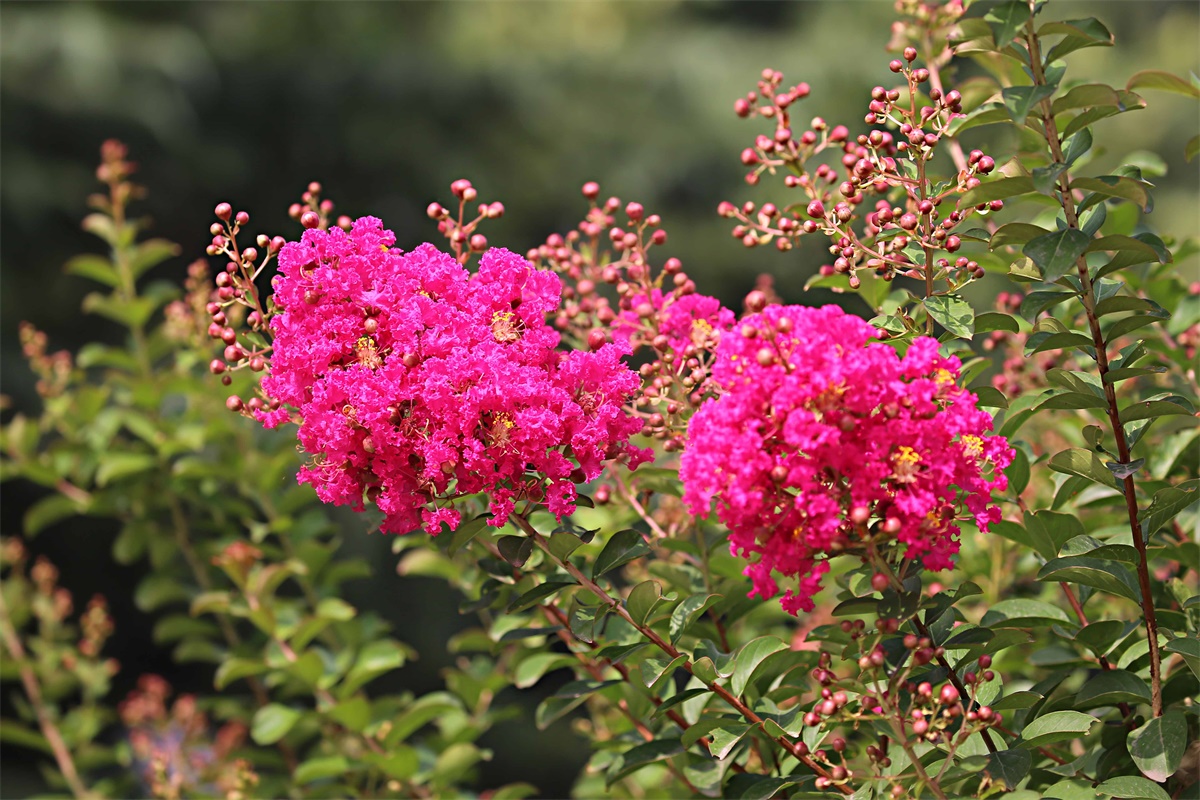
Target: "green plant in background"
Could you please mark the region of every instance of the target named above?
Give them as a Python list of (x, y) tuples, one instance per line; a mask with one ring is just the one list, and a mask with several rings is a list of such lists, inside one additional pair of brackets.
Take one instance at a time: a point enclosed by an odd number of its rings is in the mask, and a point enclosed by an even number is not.
[[(428, 207), (450, 250), (397, 248), (376, 220), (335, 219), (317, 184), (290, 211), (306, 232), (298, 243), (266, 235), (241, 244), (250, 215), (219, 204), (208, 250), (222, 271), (194, 263), (184, 290), (139, 279), (177, 251), (125, 217), (137, 190), (122, 146), (106, 143), (99, 177), (109, 187), (84, 225), (110, 244), (111, 257), (80, 256), (68, 268), (105, 286), (85, 306), (125, 326), (128, 345), (47, 356), (45, 335), (27, 328), (22, 343), (40, 381), (41, 415), (14, 415), (4, 427), (4, 471), (52, 490), (26, 517), (26, 535), (80, 513), (119, 519), (114, 559), (151, 566), (135, 596), (177, 658), (210, 666), (214, 692), (167, 705), (170, 689), (152, 676), (113, 714), (100, 647), (111, 625), (101, 604), (85, 613), (78, 647), (61, 627), (71, 603), (57, 598), (48, 564), (24, 577), (22, 545), (8, 540), (1, 635), (25, 690), (27, 726), (5, 721), (0, 734), (50, 753), (74, 796), (483, 796), (471, 769), (489, 754), (475, 742), (503, 715), (496, 694), (571, 674), (533, 714), (539, 730), (571, 723), (595, 748), (573, 791), (578, 797), (1185, 797), (1200, 767), (1200, 548), (1195, 539), (1199, 450), (1195, 356), (1200, 334), (1200, 283), (1184, 276), (1199, 248), (1149, 229), (1160, 156), (1135, 151), (1111, 174), (1091, 174), (1106, 119), (1143, 108), (1148, 89), (1200, 97), (1196, 82), (1144, 70), (1116, 89), (1069, 72), (1073, 52), (1114, 43), (1100, 20), (1050, 20), (1044, 3), (993, 3), (898, 3), (893, 85), (873, 90), (863, 128), (794, 120), (809, 89), (770, 69), (733, 110), (769, 125), (740, 156), (755, 187), (782, 173), (774, 200), (719, 207), (744, 247), (794, 248), (805, 236), (827, 236), (832, 261), (813, 282), (859, 297), (871, 310), (870, 330), (837, 311), (780, 307), (769, 282), (749, 294), (742, 318), (702, 294), (677, 258), (658, 258), (668, 239), (658, 216), (585, 184), (586, 219), (519, 257), (493, 250), (479, 228), (505, 211), (463, 180), (451, 186), (458, 208)], [(369, 609), (355, 609), (338, 595), (367, 566), (346, 555), (322, 501), (382, 510), (384, 531), (426, 528), (394, 539), (400, 576), (437, 576), (463, 594), (462, 612), (478, 622), (447, 644), (459, 661), (432, 695), (377, 695), (370, 684), (414, 656)], [(973, 283), (991, 272), (1026, 285), (975, 308)], [(969, 138), (984, 125), (1009, 128), (1006, 143), (972, 151)], [(954, 68), (969, 58), (982, 73), (955, 84)], [(982, 431), (976, 406), (995, 409), (994, 434)], [(486, 793), (498, 799), (536, 791), (519, 783)], [(259, 430), (297, 423), (303, 466), (289, 433)], [(79, 686), (55, 673), (70, 658), (78, 665)], [(89, 743), (119, 723), (116, 748)], [(783, 609), (761, 600), (785, 589)]]

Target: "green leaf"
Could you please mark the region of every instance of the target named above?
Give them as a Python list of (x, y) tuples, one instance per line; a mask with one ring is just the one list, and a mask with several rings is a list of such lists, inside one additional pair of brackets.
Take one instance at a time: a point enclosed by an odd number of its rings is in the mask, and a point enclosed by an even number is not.
[(1034, 624), (1057, 623), (1070, 623), (1071, 619), (1065, 611), (1056, 605), (1027, 598), (1010, 598), (996, 603), (988, 609), (981, 621), (982, 625), (992, 627), (1021, 627)]
[(640, 558), (650, 553), (650, 549), (646, 543), (641, 533), (632, 529), (624, 529), (616, 532), (610, 537), (597, 557), (593, 567), (593, 580), (635, 559)]
[(669, 631), (672, 644), (676, 643), (686, 631), (707, 608), (722, 599), (723, 595), (713, 594), (708, 594), (701, 592), (692, 595), (682, 601), (672, 612), (669, 625)]
[(734, 748), (746, 735), (753, 728), (749, 723), (733, 722), (719, 727), (710, 732), (712, 743), (709, 749), (713, 757), (719, 760), (724, 760)]
[(1200, 153), (1200, 135), (1197, 135), (1189, 140), (1185, 146), (1185, 160), (1190, 164)]
[(1031, 721), (1023, 730), (1018, 744), (1025, 748), (1032, 748), (1054, 742), (1079, 738), (1087, 735), (1095, 724), (1100, 722), (1096, 717), (1076, 711), (1054, 711)]
[(572, 581), (548, 581), (522, 594), (511, 602), (508, 607), (508, 612), (513, 613), (523, 611), (542, 603), (563, 589), (578, 585)]
[(46, 528), (68, 518), (84, 513), (84, 506), (64, 495), (58, 494), (51, 494), (37, 501), (27, 509), (23, 521), (25, 534), (29, 537), (35, 536)]
[(992, 8), (985, 14), (984, 19), (991, 29), (994, 43), (998, 49), (1006, 48), (1029, 19), (1031, 14), (1029, 4), (1020, 0), (1010, 0)]
[(995, 200), (1001, 200), (1024, 194), (1029, 194), (1035, 191), (1032, 178), (1027, 176), (1018, 176), (985, 182), (963, 194), (959, 199), (958, 208), (967, 208)]
[(1103, 24), (1094, 18), (1076, 20), (1055, 21), (1044, 24), (1038, 31), (1038, 36), (1063, 35), (1064, 39), (1050, 49), (1045, 58), (1045, 63), (1050, 64), (1077, 50), (1089, 47), (1110, 46), (1115, 42), (1113, 36)]
[(1178, 403), (1167, 400), (1153, 400), (1133, 403), (1119, 410), (1120, 416), (1123, 425), (1131, 422), (1173, 415), (1192, 417), (1194, 411)]
[(513, 683), (519, 688), (524, 689), (532, 687), (549, 671), (574, 665), (576, 661), (572, 656), (560, 653), (547, 652), (533, 653), (521, 661), (515, 669)]
[(362, 732), (371, 721), (370, 710), (370, 705), (366, 698), (358, 695), (336, 705), (325, 712), (327, 716), (350, 731)]
[(5, 742), (22, 747), (39, 750), (49, 755), (53, 755), (54, 750), (46, 739), (44, 735), (25, 726), (16, 720), (8, 718), (0, 719), (0, 742)]
[(945, 329), (957, 337), (969, 339), (974, 335), (974, 312), (970, 304), (957, 295), (930, 296), (923, 302), (930, 316)]
[(355, 618), (357, 612), (355, 608), (341, 599), (332, 597), (323, 599), (317, 604), (316, 617), (333, 621), (348, 621)]
[(658, 762), (679, 754), (684, 751), (682, 743), (676, 738), (670, 739), (657, 739), (637, 746), (616, 757), (607, 771), (605, 779), (607, 787), (630, 774), (650, 764)]
[(129, 267), (135, 279), (148, 270), (169, 258), (177, 256), (181, 251), (179, 245), (164, 239), (150, 239), (138, 244), (129, 260)]
[(1001, 330), (1016, 333), (1020, 330), (1018, 323), (1011, 315), (1000, 312), (985, 312), (975, 317), (975, 332), (980, 333)]
[(970, 389), (976, 395), (978, 407), (1003, 408), (1008, 408), (1008, 401), (1004, 394), (994, 387), (984, 385)]
[(1115, 478), (1095, 452), (1081, 448), (1073, 448), (1058, 453), (1051, 458), (1047, 465), (1054, 471), (1077, 476), (1117, 489), (1118, 484)]
[(1032, 321), (1041, 313), (1046, 310), (1076, 297), (1076, 293), (1062, 290), (1039, 290), (1028, 293), (1022, 300), (1019, 312), (1025, 318)]
[(573, 552), (586, 543), (578, 537), (566, 532), (557, 532), (551, 534), (548, 545), (551, 552), (558, 560), (565, 562)]
[(146, 612), (150, 612), (160, 608), (165, 605), (189, 599), (190, 594), (186, 584), (169, 574), (154, 573), (141, 580), (134, 593), (134, 601), (139, 610)]
[(351, 766), (345, 757), (339, 755), (310, 759), (300, 764), (296, 769), (292, 777), (295, 782), (300, 785), (305, 785), (315, 781), (347, 774)]
[(518, 568), (523, 567), (532, 553), (534, 545), (533, 539), (526, 536), (505, 535), (499, 538), (496, 543), (501, 557), (510, 564)]
[(1127, 83), (1126, 88), (1131, 91), (1135, 89), (1147, 88), (1165, 91), (1200, 99), (1200, 87), (1173, 74), (1158, 70), (1145, 70), (1134, 74)]
[(1139, 728), (1129, 733), (1127, 740), (1128, 752), (1142, 774), (1151, 780), (1161, 783), (1166, 781), (1179, 767), (1187, 744), (1188, 724), (1182, 712), (1172, 708), (1162, 716), (1151, 719)]
[(112, 452), (104, 454), (101, 459), (95, 475), (96, 485), (104, 487), (118, 480), (153, 469), (157, 468), (158, 464), (157, 458), (148, 454)]
[(301, 712), (277, 703), (271, 703), (257, 710), (253, 718), (251, 729), (251, 737), (257, 744), (264, 745), (274, 744), (283, 738), (292, 728), (301, 717)]
[(734, 694), (739, 696), (743, 694), (753, 677), (755, 670), (770, 656), (778, 652), (788, 649), (788, 645), (777, 637), (771, 636), (763, 636), (749, 642), (737, 651), (734, 661), (734, 670), (731, 681), (731, 687)]
[(724, 796), (730, 800), (769, 800), (778, 795), (785, 789), (795, 786), (797, 781), (786, 778), (779, 778), (748, 773), (734, 774), (725, 787)]
[(1168, 652), (1179, 654), (1197, 678), (1200, 678), (1200, 639), (1188, 637), (1175, 639), (1165, 645), (1163, 649)]
[(1052, 559), (1039, 570), (1037, 580), (1041, 581), (1068, 582), (1081, 584), (1140, 603), (1140, 593), (1135, 580), (1129, 569), (1114, 561), (1086, 556), (1068, 556)]
[[(1135, 203), (1144, 211), (1149, 211), (1150, 195), (1144, 182), (1121, 176), (1108, 175), (1096, 177), (1082, 177), (1074, 179), (1071, 184), (1071, 189), (1089, 191), (1102, 196), (1129, 200)], [(1084, 207), (1090, 204), (1085, 201)]]
[(475, 538), (487, 525), (490, 520), (490, 514), (485, 514), (476, 517), (462, 524), (452, 533), (447, 550), (449, 554), (453, 555)]
[(1114, 706), (1122, 702), (1136, 704), (1150, 702), (1151, 694), (1150, 689), (1142, 679), (1127, 670), (1104, 670), (1089, 679), (1076, 694), (1073, 707), (1079, 710), (1087, 710), (1104, 706)]
[(1036, 407), (1035, 411), (1050, 409), (1107, 409), (1107, 403), (1105, 399), (1090, 392), (1075, 392), (1071, 391), (1063, 392), (1052, 390), (1048, 397)]
[(1067, 110), (1099, 106), (1109, 106), (1120, 107), (1121, 103), (1120, 97), (1112, 86), (1101, 84), (1084, 84), (1075, 87), (1054, 101), (1052, 110), (1055, 116)]
[(385, 753), (378, 754), (371, 752), (362, 753), (361, 760), (380, 768), (386, 775), (395, 780), (404, 781), (415, 775), (420, 767), (420, 757), (414, 748), (402, 745), (394, 748)]
[(1121, 776), (1106, 780), (1094, 788), (1096, 793), (1126, 800), (1171, 800), (1170, 795), (1160, 786), (1155, 782), (1139, 776)]
[(1107, 655), (1118, 642), (1131, 632), (1133, 624), (1123, 622), (1119, 620), (1102, 620), (1092, 622), (1080, 630), (1075, 637), (1075, 641), (1085, 646), (1098, 656)]
[(69, 274), (81, 276), (113, 288), (118, 287), (121, 282), (120, 277), (111, 261), (98, 255), (90, 254), (85, 254), (73, 258), (68, 261), (63, 269)]
[(1010, 790), (1015, 789), (1028, 773), (1032, 764), (1032, 756), (1027, 750), (1011, 749), (998, 751), (989, 755), (985, 769), (994, 781), (1002, 781)]
[(640, 625), (645, 624), (656, 606), (662, 601), (661, 588), (659, 582), (652, 580), (648, 580), (639, 584), (632, 589), (627, 600), (627, 609), (634, 621)]
[(1030, 240), (1022, 250), (1023, 254), (1031, 259), (1042, 272), (1046, 282), (1053, 282), (1075, 270), (1076, 263), (1086, 250), (1091, 240), (1085, 233), (1077, 229), (1069, 228)]
[(387, 743), (390, 748), (403, 741), (424, 726), (449, 713), (461, 710), (461, 703), (446, 692), (433, 692), (417, 699), (393, 719), (393, 726), (387, 735)]
[(1019, 124), (1024, 123), (1034, 106), (1041, 101), (1053, 95), (1055, 90), (1054, 86), (1036, 85), (1034, 86), (1022, 86), (1003, 88), (1002, 95), (1005, 106), (1012, 120)]
[[(586, 700), (587, 693), (567, 696), (554, 695), (548, 698), (539, 704), (535, 712), (535, 725), (539, 730), (543, 730), (575, 709)], [(603, 685), (611, 685), (611, 681)]]
[(268, 667), (261, 661), (234, 657), (224, 660), (217, 669), (214, 678), (214, 687), (221, 692), (229, 685), (235, 681), (244, 678), (261, 674), (267, 671)]
[(1034, 238), (1051, 232), (1039, 226), (1021, 222), (1015, 222), (1003, 225), (992, 235), (989, 241), (989, 249), (994, 250), (1000, 247), (1022, 245)]
[(639, 666), (642, 682), (647, 688), (656, 693), (660, 690), (665, 679), (669, 679), (676, 669), (680, 667), (688, 660), (683, 654), (672, 658), (665, 656), (654, 656), (644, 659)]
[(347, 674), (339, 690), (342, 697), (346, 697), (363, 685), (393, 670), (398, 669), (406, 663), (407, 651), (400, 643), (390, 640), (384, 639), (367, 643), (360, 651), (354, 665)]

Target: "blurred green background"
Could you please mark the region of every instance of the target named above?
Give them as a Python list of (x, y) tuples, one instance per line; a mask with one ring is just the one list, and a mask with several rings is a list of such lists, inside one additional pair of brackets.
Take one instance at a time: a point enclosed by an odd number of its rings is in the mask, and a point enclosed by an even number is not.
[[(295, 235), (285, 210), (310, 180), (321, 180), (342, 214), (380, 216), (406, 248), (437, 233), (422, 211), (430, 200), (447, 201), (450, 180), (467, 176), (486, 200), (503, 200), (508, 214), (485, 230), (492, 243), (521, 251), (578, 222), (585, 208), (578, 189), (586, 179), (661, 214), (670, 237), (666, 251), (681, 258), (701, 289), (736, 307), (759, 273), (772, 273), (786, 301), (827, 303), (831, 295), (801, 292), (804, 281), (823, 261), (819, 241), (787, 254), (745, 251), (713, 211), (720, 200), (780, 200), (780, 185), (745, 186), (737, 156), (760, 129), (732, 115), (732, 100), (752, 87), (764, 65), (782, 70), (790, 83), (805, 79), (814, 91), (795, 114), (860, 128), (870, 87), (891, 79), (884, 50), (894, 12), (887, 0), (768, 3), (705, 0), (645, 2), (16, 2), (5, 0), (0, 11), (0, 336), (3, 390), (20, 409), (36, 402), (14, 333), (24, 318), (49, 331), (53, 349), (116, 336), (106, 322), (78, 313), (87, 282), (62, 274), (68, 257), (99, 245), (79, 228), (101, 140), (114, 136), (128, 142), (151, 196), (140, 208), (154, 219), (152, 234), (180, 241), (186, 254), (156, 274), (182, 278), (185, 264), (203, 251), (213, 206), (224, 199), (251, 213), (253, 230)], [(1136, 70), (1200, 71), (1200, 6), (1192, 0), (1052, 1), (1048, 14), (1055, 18), (1100, 17), (1117, 36), (1118, 47), (1077, 52), (1067, 76), (1120, 85)], [(204, 689), (205, 673), (176, 670), (151, 643), (144, 618), (126, 596), (137, 572), (110, 564), (111, 530), (101, 522), (82, 532), (78, 522), (47, 531), (32, 547), (53, 557), (80, 598), (103, 592), (113, 602), (118, 628), (113, 654), (128, 668), (117, 685), (123, 692), (140, 671), (159, 671), (181, 688)], [(1130, 150), (1153, 150), (1165, 157), (1169, 173), (1158, 182), (1153, 223), (1159, 232), (1187, 236), (1200, 230), (1200, 174), (1182, 158), (1184, 145), (1200, 126), (1194, 100), (1147, 91), (1148, 109), (1099, 123), (1096, 135), (1106, 149), (1095, 168), (1114, 166)], [(461, 625), (456, 599), (434, 580), (415, 579), (399, 587), (386, 540), (361, 536), (357, 546), (372, 556), (379, 574), (350, 600), (383, 610), (424, 656), (399, 676), (414, 691), (436, 687), (445, 639)], [(530, 779), (548, 796), (565, 796), (588, 748), (564, 729), (539, 734), (527, 717), (499, 726), (484, 744), (496, 750), (483, 783)], [(9, 746), (3, 764), (5, 798), (21, 796), (36, 786), (33, 769)], [(0, 516), (5, 534), (17, 532), (23, 508), (36, 496), (28, 486), (5, 484)], [(1005, 132), (988, 127), (970, 132), (966, 145), (984, 147)], [(366, 525), (347, 517), (348, 531)]]

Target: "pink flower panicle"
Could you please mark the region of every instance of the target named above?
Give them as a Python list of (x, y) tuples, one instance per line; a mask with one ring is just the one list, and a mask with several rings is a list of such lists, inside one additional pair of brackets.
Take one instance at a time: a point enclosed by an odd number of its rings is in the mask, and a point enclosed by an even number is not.
[(622, 408), (638, 387), (638, 376), (620, 361), (625, 350), (611, 343), (592, 352), (558, 350), (559, 335), (545, 320), (561, 304), (560, 278), (501, 248), (487, 249), (475, 274), (429, 243), (406, 253), (394, 247), (395, 237), (377, 218), (363, 217), (348, 230), (312, 228), (280, 251), (274, 298), (279, 312), (270, 322), (275, 338), (269, 372), (261, 386), (273, 402), (255, 415), (269, 428), (298, 416), (300, 445), (312, 457), (299, 473), (300, 482), (312, 484), (323, 501), (361, 510), (368, 501), (384, 512), (383, 532), (405, 532), (420, 525), (433, 534), (445, 523), (454, 530), (461, 516), (448, 502), (465, 494), (488, 493), (494, 526), (504, 525), (519, 499), (543, 503), (560, 518), (575, 509), (575, 483), (596, 478), (605, 459), (621, 459), (633, 467), (651, 456), (627, 441), (643, 427)]
[(680, 474), (685, 487), (684, 500), (694, 513), (707, 515), (715, 499), (718, 518), (730, 529), (731, 550), (751, 561), (744, 572), (754, 581), (752, 595), (771, 598), (781, 590), (773, 573), (798, 580), (781, 598), (786, 611), (810, 610), (831, 556), (845, 552), (864, 554), (893, 540), (904, 547), (904, 558), (920, 558), (928, 570), (948, 569), (958, 548), (958, 519), (971, 518), (982, 531), (1001, 518), (990, 493), (1007, 487), (1003, 471), (1014, 455), (1004, 437), (986, 435), (993, 423), (989, 414), (977, 408), (975, 395), (957, 385), (960, 361), (939, 355), (936, 339), (917, 337), (902, 358), (888, 345), (871, 341), (878, 333), (870, 324), (831, 305), (820, 308), (770, 306), (721, 338), (713, 375), (724, 394), (704, 404), (692, 419)]

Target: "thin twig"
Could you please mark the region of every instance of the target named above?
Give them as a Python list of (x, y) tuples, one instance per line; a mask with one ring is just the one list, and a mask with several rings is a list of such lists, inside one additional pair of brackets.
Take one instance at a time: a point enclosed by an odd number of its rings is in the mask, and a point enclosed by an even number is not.
[(20, 676), (27, 696), (35, 711), (41, 731), (49, 745), (59, 769), (74, 797), (82, 799), (95, 796), (82, 782), (71, 754), (45, 703), (37, 676), (29, 662), (26, 652), (12, 623), (3, 595), (0, 593), (0, 632), (5, 646), (19, 666)]

